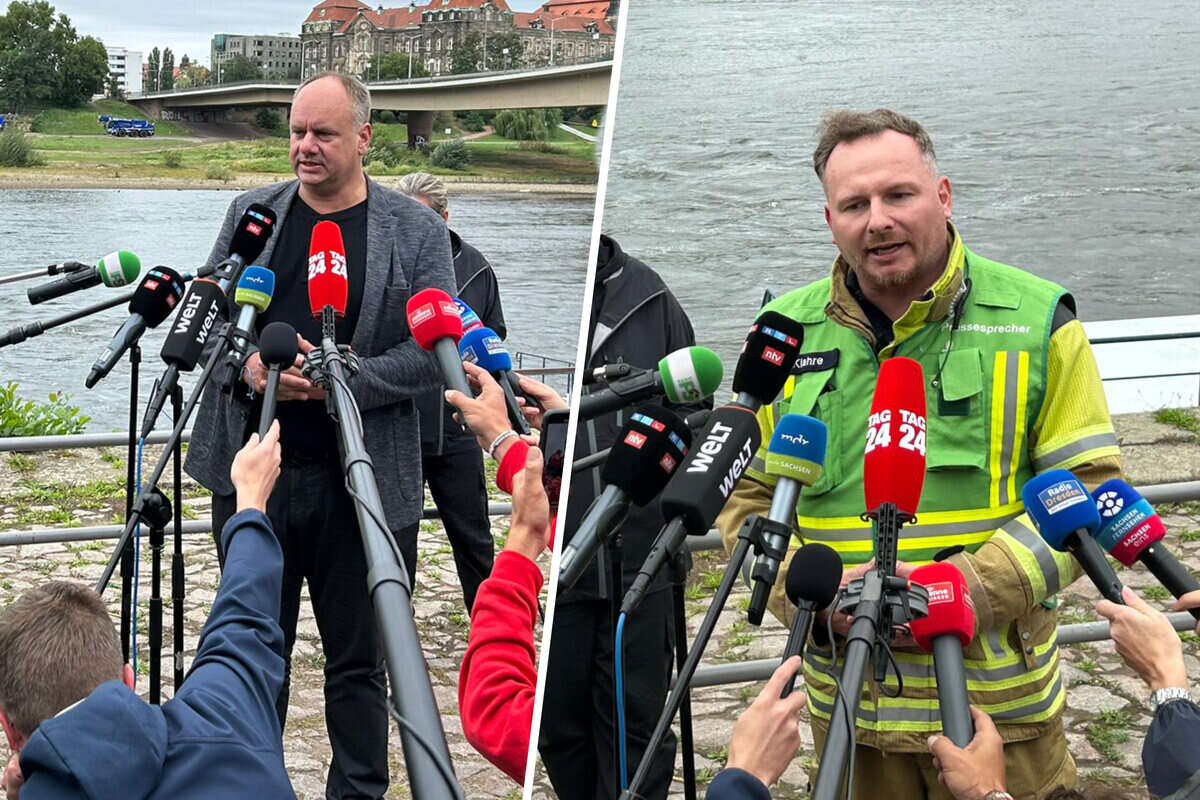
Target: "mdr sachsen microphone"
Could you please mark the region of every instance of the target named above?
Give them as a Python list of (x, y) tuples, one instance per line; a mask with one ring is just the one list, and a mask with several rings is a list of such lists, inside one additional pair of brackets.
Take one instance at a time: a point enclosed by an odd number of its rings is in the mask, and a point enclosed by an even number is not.
[(101, 284), (113, 288), (124, 286), (136, 279), (141, 270), (140, 260), (132, 252), (121, 250), (104, 256), (94, 266), (68, 272), (56, 280), (27, 290), (27, 296), (30, 304), (37, 304), (80, 290)]
[[(1112, 479), (1098, 486), (1093, 495), (1102, 523), (1095, 535), (1096, 541), (1124, 566), (1130, 567), (1140, 560), (1166, 589), (1177, 599), (1190, 591), (1200, 590), (1200, 582), (1161, 544), (1165, 533), (1165, 525), (1148, 501), (1133, 487), (1121, 479)], [(1195, 618), (1200, 619), (1200, 607), (1189, 610)]]
[(704, 429), (694, 438), (694, 446), (662, 493), (661, 506), (664, 517), (668, 520), (624, 598), (621, 610), (625, 614), (638, 606), (652, 580), (668, 559), (675, 557), (688, 534), (699, 535), (706, 533), (728, 500), (761, 443), (761, 432), (756, 415), (758, 408), (774, 400), (783, 388), (800, 348), (803, 332), (803, 325), (775, 312), (765, 311), (753, 324), (743, 345), (733, 383), (736, 402), (714, 409)]
[(127, 350), (136, 343), (146, 329), (156, 327), (163, 322), (175, 307), (184, 290), (184, 279), (170, 267), (160, 266), (150, 270), (134, 292), (129, 305), (130, 316), (118, 330), (93, 366), (85, 381), (85, 387), (91, 388), (109, 373)]
[(601, 479), (607, 485), (589, 508), (569, 541), (564, 544), (560, 560), (559, 584), (562, 589), (572, 588), (582, 575), (600, 547), (623, 522), (631, 504), (645, 506), (658, 496), (685, 457), (692, 440), (691, 430), (678, 415), (659, 405), (646, 404), (639, 407), (629, 418), (613, 446), (601, 472)]
[(946, 561), (917, 567), (909, 576), (910, 582), (924, 586), (928, 592), (928, 616), (913, 619), (910, 624), (911, 633), (918, 646), (933, 657), (939, 707), (944, 735), (957, 746), (965, 748), (975, 735), (969, 704), (962, 652), (975, 637), (975, 614), (964, 576), (958, 568)]
[(713, 394), (720, 385), (723, 375), (723, 366), (714, 352), (704, 347), (692, 346), (674, 351), (659, 361), (657, 369), (609, 383), (604, 389), (580, 397), (578, 410), (579, 420), (585, 421), (651, 398), (663, 396), (671, 403), (683, 405), (697, 403)]

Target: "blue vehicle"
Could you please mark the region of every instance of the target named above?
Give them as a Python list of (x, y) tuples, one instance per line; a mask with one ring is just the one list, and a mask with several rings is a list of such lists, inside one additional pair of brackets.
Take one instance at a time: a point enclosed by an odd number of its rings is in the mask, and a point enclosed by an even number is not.
[(110, 118), (105, 124), (106, 132), (110, 135), (121, 137), (149, 137), (154, 135), (155, 131), (154, 124), (145, 120), (135, 119)]
[(5, 119), (3, 115), (0, 115), (0, 131), (4, 130), (5, 126)]

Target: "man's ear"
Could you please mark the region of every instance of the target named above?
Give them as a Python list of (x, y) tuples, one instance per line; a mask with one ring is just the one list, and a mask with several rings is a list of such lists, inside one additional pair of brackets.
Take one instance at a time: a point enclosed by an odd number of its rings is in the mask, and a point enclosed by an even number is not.
[(136, 691), (135, 686), (135, 674), (130, 664), (126, 662), (123, 667), (122, 682), (131, 690)]
[(449, 223), (448, 222), (450, 215), (448, 208), (441, 212), (441, 215), (445, 223)]
[(6, 713), (0, 709), (0, 725), (4, 731), (10, 751), (14, 753), (19, 752), (28, 739), (26, 735), (19, 732), (9, 719)]

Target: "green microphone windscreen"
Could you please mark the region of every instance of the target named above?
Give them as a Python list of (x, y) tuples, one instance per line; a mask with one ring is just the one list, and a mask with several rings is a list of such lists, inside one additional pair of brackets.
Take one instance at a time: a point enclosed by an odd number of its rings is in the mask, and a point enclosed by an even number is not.
[(698, 345), (674, 351), (659, 361), (658, 368), (663, 380), (665, 394), (672, 403), (683, 404), (690, 404), (698, 402), (712, 395), (718, 388), (723, 377), (723, 367), (720, 360), (714, 352)]
[(122, 250), (105, 255), (97, 262), (96, 267), (104, 284), (109, 287), (119, 287), (133, 282), (140, 275), (141, 267), (139, 258), (131, 252)]

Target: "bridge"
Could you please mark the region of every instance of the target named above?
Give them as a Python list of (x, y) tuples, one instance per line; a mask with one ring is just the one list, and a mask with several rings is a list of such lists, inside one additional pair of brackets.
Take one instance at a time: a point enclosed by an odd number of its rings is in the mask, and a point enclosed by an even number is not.
[[(535, 69), (455, 75), (369, 83), (373, 109), (407, 112), (410, 146), (420, 136), (432, 140), (432, 122), (436, 112), (448, 111), (607, 105), (613, 63), (610, 60)], [(287, 116), (298, 81), (273, 81), (255, 80), (172, 91), (129, 95), (128, 100), (150, 118), (161, 118), (163, 111), (170, 110), (187, 117), (201, 111), (223, 115), (237, 108), (281, 107)]]

